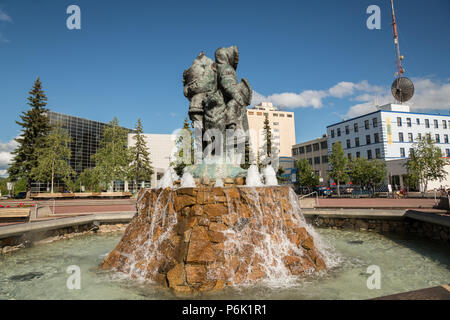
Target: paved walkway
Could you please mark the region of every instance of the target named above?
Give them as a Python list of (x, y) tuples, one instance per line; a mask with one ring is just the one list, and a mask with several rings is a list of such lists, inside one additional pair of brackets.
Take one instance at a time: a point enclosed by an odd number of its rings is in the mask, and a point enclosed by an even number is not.
[(343, 198), (339, 199), (327, 198), (318, 198), (318, 208), (387, 208), (396, 209), (425, 208), (432, 209), (435, 204), (434, 199), (395, 199), (377, 198), (359, 199)]

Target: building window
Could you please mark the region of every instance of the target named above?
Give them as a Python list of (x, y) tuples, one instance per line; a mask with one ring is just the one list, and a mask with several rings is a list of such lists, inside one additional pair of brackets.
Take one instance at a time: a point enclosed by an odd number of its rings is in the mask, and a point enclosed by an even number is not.
[(448, 134), (444, 134), (444, 143), (449, 143), (448, 136)]
[(355, 146), (357, 147), (361, 146), (360, 145), (359, 137), (356, 137), (355, 140)]
[(295, 148), (292, 150), (293, 152), (294, 157), (296, 155), (298, 155), (298, 150), (299, 149)]
[(425, 119), (425, 126), (426, 128), (430, 128), (429, 119)]
[(434, 122), (434, 126), (435, 128), (439, 128), (438, 122), (439, 121), (435, 119)]
[(279, 126), (279, 122), (274, 122), (273, 125), (277, 126), (278, 124)]
[(320, 164), (320, 155), (319, 157), (315, 157), (314, 160), (314, 164)]
[(401, 131), (399, 134), (399, 142), (404, 142), (404, 139), (403, 134)]
[(303, 146), (299, 148), (299, 154), (304, 154), (305, 152), (305, 147)]
[(354, 123), (354, 132), (357, 133), (358, 131), (358, 124), (356, 123)]
[(312, 159), (313, 158), (308, 158), (309, 164), (312, 165), (313, 164)]
[(346, 141), (347, 149), (350, 149), (351, 147), (351, 143), (349, 139)]
[(381, 157), (381, 152), (379, 148), (375, 149), (375, 154), (377, 159), (380, 159)]
[(370, 135), (366, 135), (366, 143), (367, 145), (371, 144), (371, 140)]
[(416, 124), (419, 125), (420, 125), (420, 119), (418, 118), (416, 118)]
[(325, 163), (323, 164), (328, 163), (328, 157), (329, 156), (325, 155), (323, 156), (322, 157), (322, 163)]
[(429, 133), (426, 134), (426, 138), (429, 142), (431, 139), (431, 134)]
[(414, 150), (415, 149), (411, 148), (409, 150), (409, 157), (415, 156), (414, 155)]
[(373, 118), (372, 120), (373, 126), (374, 128), (378, 127), (378, 123), (377, 118)]
[(404, 148), (400, 148), (400, 156), (401, 158), (405, 158), (405, 149)]
[(413, 134), (412, 133), (408, 133), (408, 140), (409, 142), (413, 142)]
[(278, 114), (276, 113), (273, 114), (274, 117), (278, 117)]
[(312, 145), (307, 145), (306, 148), (306, 153), (308, 153), (312, 152)]
[(402, 126), (402, 121), (401, 117), (397, 117), (397, 126), (400, 127)]
[(254, 115), (254, 112), (248, 112), (249, 115)]
[(378, 133), (374, 133), (374, 141), (375, 143), (379, 143), (380, 142), (379, 139), (379, 134)]
[(349, 127), (350, 126), (345, 126), (345, 131), (347, 136), (350, 132)]
[(292, 118), (292, 115), (290, 114), (287, 115), (288, 118)]
[(262, 112), (257, 112), (257, 116), (262, 116)]
[(367, 159), (370, 160), (372, 159), (372, 150), (367, 150)]
[(443, 129), (447, 129), (447, 121), (446, 120), (442, 120)]
[(321, 144), (321, 149), (323, 150), (328, 149), (328, 145), (327, 141), (322, 141)]
[(347, 154), (348, 160), (350, 160), (351, 162), (352, 158), (352, 154), (350, 153)]
[(369, 120), (365, 120), (364, 125), (365, 125), (365, 129), (368, 130), (369, 128)]
[(411, 118), (407, 118), (406, 120), (407, 124), (407, 127), (411, 127)]
[(340, 128), (337, 128), (337, 136), (340, 137), (341, 136), (341, 132)]
[(313, 150), (316, 151), (320, 150), (319, 149), (319, 143), (315, 143), (313, 146)]
[(450, 149), (446, 149), (446, 157), (450, 157)]
[(335, 137), (335, 133), (334, 130), (331, 130), (331, 138), (334, 138)]
[(435, 134), (435, 137), (436, 143), (440, 143), (440, 135), (439, 134)]
[(417, 136), (417, 137), (419, 141), (422, 137), (421, 133), (418, 133)]
[(360, 152), (356, 152), (356, 157), (359, 158), (360, 158)]
[(284, 117), (284, 114), (279, 114), (279, 117)]

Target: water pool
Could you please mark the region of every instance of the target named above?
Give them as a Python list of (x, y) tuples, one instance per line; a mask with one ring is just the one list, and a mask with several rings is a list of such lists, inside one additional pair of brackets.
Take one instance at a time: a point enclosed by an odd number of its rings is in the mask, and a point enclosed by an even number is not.
[[(364, 299), (450, 283), (450, 245), (413, 237), (385, 236), (373, 233), (324, 229), (315, 229), (323, 241), (333, 247), (333, 258), (335, 266), (323, 274), (304, 277), (298, 280), (294, 285), (287, 287), (260, 285), (249, 287), (227, 288), (221, 292), (204, 294), (193, 297), (197, 299)], [(25, 249), (0, 257), (0, 299), (168, 299), (179, 298), (168, 290), (123, 278), (109, 272), (99, 272), (96, 267), (121, 239), (121, 234), (99, 234), (80, 237)], [(81, 290), (69, 290), (65, 284), (69, 275), (66, 271), (70, 265), (78, 265), (81, 270)], [(369, 276), (366, 269), (373, 264), (379, 266), (381, 273), (381, 289), (368, 289), (366, 283)]]

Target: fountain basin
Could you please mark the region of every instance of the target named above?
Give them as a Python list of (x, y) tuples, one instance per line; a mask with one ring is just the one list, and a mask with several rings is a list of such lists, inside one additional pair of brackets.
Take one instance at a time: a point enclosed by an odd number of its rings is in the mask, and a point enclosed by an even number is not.
[(125, 274), (132, 278), (150, 280), (163, 286), (167, 286), (178, 292), (188, 292), (219, 290), (226, 286), (231, 286), (265, 280), (294, 277), (325, 269), (324, 253), (317, 248), (312, 234), (299, 210), (295, 195), (289, 187), (281, 186), (259, 187), (236, 187), (161, 189), (145, 189), (138, 194), (137, 214), (130, 223), (123, 237), (115, 248), (100, 265), (100, 269), (111, 269)]

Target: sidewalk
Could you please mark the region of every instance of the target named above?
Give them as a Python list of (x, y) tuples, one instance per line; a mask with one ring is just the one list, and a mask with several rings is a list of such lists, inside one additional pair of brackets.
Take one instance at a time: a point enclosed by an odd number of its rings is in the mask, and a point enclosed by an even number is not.
[(337, 199), (331, 198), (318, 198), (318, 204), (315, 208), (373, 208), (396, 209), (432, 209), (435, 204), (434, 199), (397, 199), (375, 198), (360, 199), (344, 198)]

